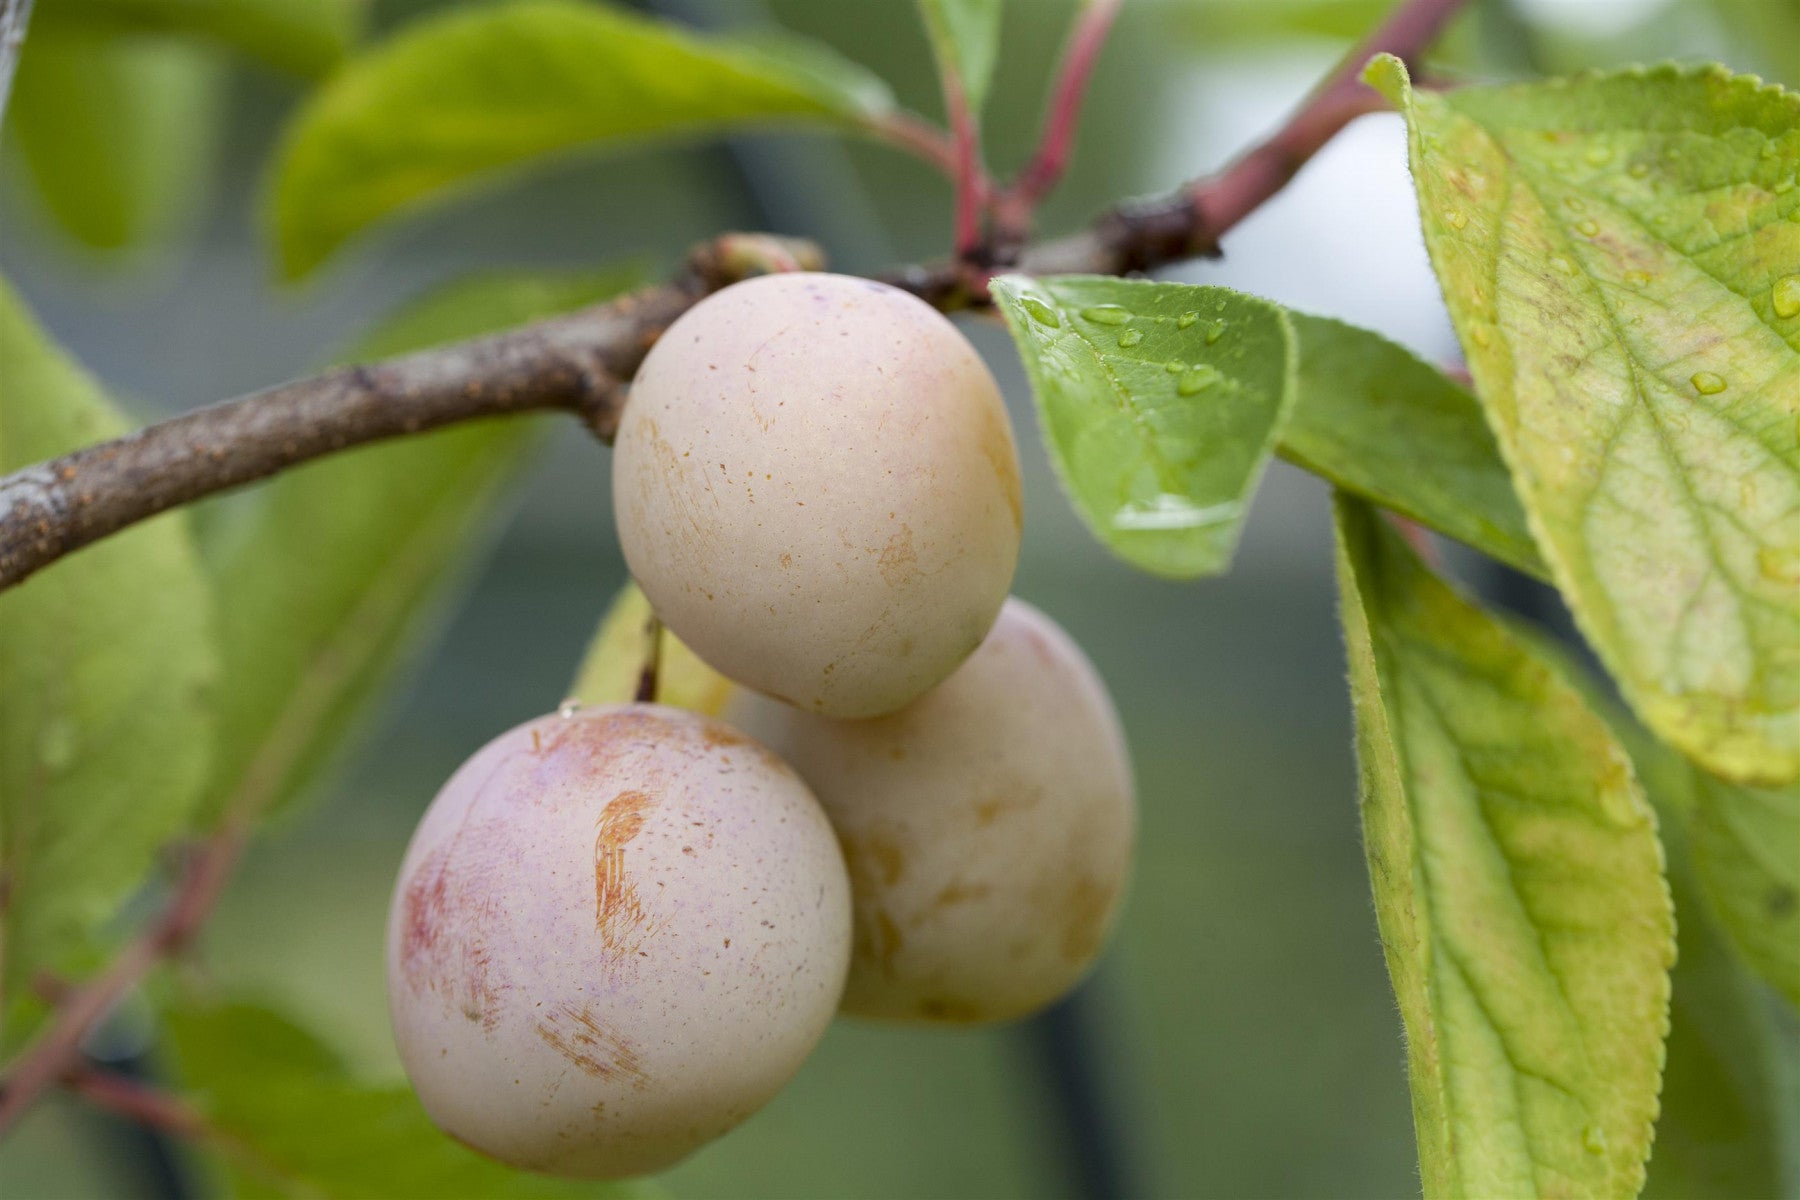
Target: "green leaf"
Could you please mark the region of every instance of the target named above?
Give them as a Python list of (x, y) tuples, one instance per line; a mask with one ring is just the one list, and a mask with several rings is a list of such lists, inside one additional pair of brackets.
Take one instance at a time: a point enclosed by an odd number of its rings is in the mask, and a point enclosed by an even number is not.
[[(649, 649), (647, 632), (652, 610), (648, 601), (634, 582), (622, 588), (596, 631), (570, 690), (570, 697), (582, 704), (592, 706), (626, 703), (635, 699)], [(656, 699), (661, 704), (714, 715), (722, 713), (736, 686), (705, 663), (667, 629), (661, 628)]]
[(438, 1200), (443, 1197), (480, 1197), (486, 1200), (637, 1197), (655, 1194), (643, 1185), (560, 1180), (512, 1169), (463, 1147), (435, 1127), (409, 1087), (372, 1085), (355, 1079), (331, 1051), (307, 1031), (270, 1010), (241, 1002), (180, 1007), (167, 1015), (182, 1082), (216, 1134), (210, 1147), (229, 1168), (235, 1193), (246, 1197), (302, 1195), (347, 1200)]
[(1272, 303), (1223, 288), (1103, 277), (1067, 276), (1036, 279), (1012, 274), (993, 281), (992, 292), (1025, 362), (1051, 457), (1077, 509), (1101, 541), (1135, 567), (1174, 579), (1218, 573), (1228, 567), (1248, 504), (1296, 390), (1294, 341), (1286, 313)]
[(101, 33), (169, 35), (199, 39), (297, 75), (315, 77), (326, 74), (340, 62), (356, 40), (364, 13), (364, 0), (39, 0), (33, 15), (33, 38), (67, 29)]
[(79, 244), (107, 252), (160, 243), (182, 232), (201, 212), (210, 194), (221, 141), (225, 79), (222, 65), (210, 51), (173, 40), (120, 36), (52, 27), (32, 30), (31, 53), (21, 55), (7, 127), (48, 213)]
[[(5, 952), (0, 982), (9, 1001), (17, 999), (38, 971), (64, 971), (88, 949), (91, 936), (150, 875), (161, 847), (186, 828), (205, 776), (212, 735), (207, 693), (216, 675), (211, 601), (184, 515), (167, 515), (83, 550), (0, 595), (0, 879), (0, 948)], [(126, 424), (95, 381), (51, 344), (18, 298), (0, 282), (0, 472), (10, 472), (122, 432)]]
[(1778, 1011), (1774, 994), (1759, 986), (1730, 948), (1707, 908), (1695, 875), (1689, 832), (1699, 800), (1699, 772), (1678, 754), (1657, 741), (1568, 649), (1529, 626), (1515, 625), (1515, 631), (1552, 661), (1605, 720), (1628, 755), (1657, 814), (1676, 913), (1678, 956), (1672, 972), (1671, 1016), (1655, 1141), (1644, 1192), (1646, 1200), (1742, 1200), (1746, 1197), (1786, 1197), (1800, 1192), (1800, 1022)]
[[(534, 423), (516, 419), (471, 424), (336, 455), (285, 474), (255, 495), (248, 510), (223, 522), (212, 563), (222, 604), (220, 626), (226, 667), (219, 750), (211, 791), (214, 810), (266, 811), (295, 795), (336, 753), (375, 697), (444, 617), (496, 523), (496, 502), (514, 478), (535, 433)], [(629, 278), (615, 272), (579, 276), (491, 276), (460, 283), (401, 312), (367, 337), (352, 358), (367, 359), (490, 331), (604, 298), (624, 288)]]
[(1661, 807), (1670, 857), (1670, 876), (1679, 918), (1679, 957), (1673, 972), (1673, 990), (1662, 1105), (1645, 1196), (1673, 1200), (1740, 1200), (1744, 1197), (1793, 1195), (1800, 1187), (1800, 1090), (1789, 1077), (1800, 1071), (1800, 1044), (1784, 1037), (1769, 997), (1741, 965), (1702, 904), (1671, 807)]
[(1630, 1196), (1641, 1186), (1657, 1105), (1673, 956), (1673, 920), (1653, 818), (1622, 749), (1573, 687), (1525, 642), (1431, 575), (1371, 507), (1340, 494), (1337, 504), (1340, 586), (1356, 721), (1365, 841), (1383, 947), (1405, 1027), (1421, 1172), (1427, 1197)]
[(918, 4), (940, 71), (954, 78), (964, 95), (971, 113), (980, 115), (999, 54), (1002, 0), (918, 0)]
[(1800, 357), (1800, 97), (1717, 68), (1664, 67), (1527, 85), (1413, 93), (1397, 60), (1378, 58), (1369, 74), (1406, 111), (1425, 238), (1482, 398), (1542, 552), (1582, 629), (1649, 727), (1712, 771), (1743, 782), (1783, 784), (1800, 776)]
[(1289, 312), (1299, 347), (1298, 392), (1294, 407), (1281, 431), (1280, 454), (1348, 490), (1460, 540), (1524, 572), (1542, 577), (1545, 573), (1504, 464), (1475, 398), (1405, 349), (1372, 332), (1326, 318)]
[(762, 51), (753, 42), (709, 39), (617, 10), (562, 0), (526, 0), (513, 4), (453, 12), (416, 22), (391, 41), (353, 63), (313, 95), (289, 130), (278, 160), (271, 215), (283, 274), (298, 279), (368, 226), (430, 201), (570, 152), (755, 123), (822, 122), (857, 128), (890, 107), (887, 89), (864, 71), (830, 57), (823, 48), (798, 51), (792, 39), (779, 52)]
[(1800, 786), (1774, 791), (1737, 786), (1696, 772), (1696, 799), (1690, 833), (1697, 871), (1706, 894), (1730, 936), (1752, 968), (1771, 983), (1795, 1006), (1800, 1008)]

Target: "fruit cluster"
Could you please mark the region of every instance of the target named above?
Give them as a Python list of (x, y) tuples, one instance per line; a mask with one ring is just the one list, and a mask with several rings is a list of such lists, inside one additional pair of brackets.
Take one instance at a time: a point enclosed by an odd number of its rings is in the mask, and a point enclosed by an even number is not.
[(791, 1078), (836, 1014), (962, 1024), (1019, 1018), (1072, 989), (1097, 955), (1128, 876), (1136, 813), (1128, 756), (1106, 689), (1077, 646), (1047, 617), (1007, 594), (1020, 546), (1021, 504), (1017, 455), (1000, 391), (974, 349), (943, 316), (907, 294), (864, 279), (786, 273), (734, 285), (698, 305), (670, 328), (645, 360), (617, 437), (613, 479), (620, 538), (631, 572), (670, 631), (735, 685), (718, 716), (647, 703), (563, 710), (508, 731), (467, 761), (430, 805), (404, 858), (389, 922), (390, 1005), (401, 1058), (428, 1112), (449, 1133), (497, 1159), (563, 1175), (616, 1178), (661, 1169), (746, 1119)]

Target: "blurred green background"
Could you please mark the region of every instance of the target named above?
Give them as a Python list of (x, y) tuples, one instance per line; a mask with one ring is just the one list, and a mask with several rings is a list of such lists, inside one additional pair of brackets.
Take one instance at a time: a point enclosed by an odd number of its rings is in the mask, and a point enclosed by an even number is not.
[[(991, 320), (966, 322), (1007, 391), (1026, 461), (1027, 530), (1016, 590), (1067, 625), (1109, 680), (1130, 734), (1141, 788), (1141, 852), (1128, 910), (1098, 974), (1071, 1011), (1022, 1027), (949, 1034), (840, 1022), (799, 1077), (761, 1116), (665, 1177), (676, 1197), (1061, 1197), (1105, 1192), (1183, 1196), (1402, 1196), (1417, 1192), (1400, 1028), (1384, 976), (1362, 862), (1323, 486), (1280, 464), (1265, 481), (1232, 575), (1200, 584), (1172, 585), (1128, 572), (1092, 543), (1056, 492), (1010, 344)], [(227, 113), (216, 145), (199, 123), (164, 153), (187, 155), (194, 175), (160, 248), (119, 259), (77, 249), (46, 222), (13, 155), (0, 168), (0, 268), (66, 346), (148, 419), (260, 386), (321, 363), (381, 313), (434, 283), (483, 267), (598, 266), (631, 259), (661, 271), (692, 242), (731, 227), (815, 236), (851, 272), (940, 253), (949, 238), (950, 192), (922, 166), (878, 146), (794, 134), (646, 149), (565, 165), (406, 224), (299, 291), (276, 290), (256, 208), (270, 141), (300, 92), (296, 83), (234, 66), (213, 102)], [(609, 518), (607, 452), (564, 421), (515, 502), (515, 514), (453, 617), (332, 783), (262, 840), (209, 932), (199, 970), (289, 1006), (375, 1078), (398, 1073), (386, 1026), (380, 945), (388, 892), (406, 836), (440, 782), (487, 737), (556, 705), (596, 619), (624, 577)], [(1100, 64), (1070, 182), (1043, 213), (1049, 230), (1075, 224), (1114, 198), (1150, 192), (1214, 167), (1274, 122), (1386, 7), (1366, 0), (1132, 0)], [(1363, 120), (1226, 242), (1227, 259), (1183, 269), (1180, 278), (1229, 284), (1383, 330), (1436, 361), (1455, 352), (1417, 232), (1397, 119)], [(1714, 58), (1782, 73), (1735, 44), (1716, 7), (1690, 0), (1539, 0), (1479, 5), (1451, 42), (1452, 65), (1486, 77), (1658, 57)], [(910, 5), (893, 0), (685, 0), (640, 6), (711, 27), (778, 21), (876, 69), (912, 108), (938, 111), (926, 45)], [(166, 1194), (155, 1160), (106, 1118), (49, 1105), (0, 1150), (0, 1192), (10, 1197)], [(1023, 157), (1071, 2), (1013, 0), (987, 126), (991, 156), (1003, 171)], [(370, 15), (376, 37), (430, 3), (382, 0)], [(155, 1029), (127, 1012), (110, 1037), (154, 1053)], [(1792, 17), (1778, 0), (1743, 0), (1759, 21)], [(1760, 49), (1800, 58), (1800, 47), (1777, 34)]]

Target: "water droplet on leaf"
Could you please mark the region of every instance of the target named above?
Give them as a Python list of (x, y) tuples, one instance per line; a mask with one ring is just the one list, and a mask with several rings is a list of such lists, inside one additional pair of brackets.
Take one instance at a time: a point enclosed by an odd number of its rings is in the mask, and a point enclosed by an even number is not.
[(1176, 319), (1176, 327), (1179, 329), (1187, 329), (1193, 326), (1199, 318), (1199, 313), (1192, 311), (1188, 311), (1180, 314)]
[(1061, 324), (1060, 318), (1053, 308), (1042, 300), (1034, 296), (1026, 295), (1021, 297), (1020, 304), (1030, 318), (1040, 324), (1053, 328), (1060, 328)]
[(1558, 255), (1552, 257), (1549, 261), (1551, 266), (1563, 274), (1569, 276), (1575, 276), (1576, 268), (1573, 262), (1566, 257)]
[(1094, 323), (1113, 326), (1123, 325), (1131, 321), (1131, 313), (1122, 306), (1108, 304), (1084, 308), (1080, 314), (1087, 320)]
[(577, 699), (571, 697), (566, 699), (560, 704), (557, 714), (560, 718), (567, 719), (572, 718), (580, 711), (581, 705)]
[(1206, 340), (1208, 345), (1216, 344), (1224, 335), (1227, 325), (1223, 320), (1214, 320), (1207, 325)]
[(1586, 151), (1584, 157), (1587, 163), (1594, 166), (1601, 166), (1608, 162), (1612, 156), (1611, 149), (1603, 145), (1596, 144), (1590, 146)]
[(1467, 224), (1467, 216), (1459, 210), (1451, 209), (1445, 211), (1443, 215), (1445, 222), (1455, 229), (1462, 230)]
[(1789, 318), (1800, 314), (1800, 275), (1789, 275), (1778, 281), (1772, 289), (1772, 306), (1777, 315), (1782, 318)]
[(1690, 381), (1694, 388), (1700, 393), (1706, 395), (1714, 395), (1725, 391), (1728, 386), (1727, 380), (1719, 374), (1708, 371), (1701, 371), (1692, 375)]
[(1588, 1152), (1595, 1154), (1602, 1154), (1606, 1151), (1607, 1145), (1604, 1130), (1597, 1125), (1590, 1124), (1583, 1130), (1583, 1145)]
[(1627, 169), (1627, 173), (1631, 178), (1638, 179), (1643, 179), (1648, 176), (1650, 169), (1646, 163), (1640, 162), (1634, 162)]
[(1231, 501), (1205, 506), (1197, 506), (1183, 496), (1163, 493), (1148, 501), (1130, 503), (1115, 512), (1110, 523), (1114, 528), (1124, 530), (1156, 530), (1189, 529), (1229, 523), (1241, 515), (1242, 507), (1239, 502)]
[(1197, 364), (1181, 376), (1177, 381), (1177, 391), (1180, 396), (1191, 396), (1212, 386), (1219, 378), (1218, 370), (1204, 364)]
[(1137, 345), (1143, 341), (1144, 335), (1141, 330), (1133, 329), (1127, 329), (1120, 333), (1117, 340), (1120, 346), (1128, 348)]
[(1596, 236), (1599, 232), (1599, 225), (1595, 220), (1588, 218), (1577, 223), (1576, 228), (1577, 232), (1586, 237)]
[(1171, 375), (1178, 374), (1187, 369), (1187, 365), (1179, 360), (1171, 360), (1165, 363), (1165, 371)]

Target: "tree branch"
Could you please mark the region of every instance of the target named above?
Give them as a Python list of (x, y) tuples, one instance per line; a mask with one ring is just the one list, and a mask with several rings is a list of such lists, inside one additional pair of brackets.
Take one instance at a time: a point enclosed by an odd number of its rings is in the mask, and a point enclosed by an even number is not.
[(1061, 179), (1072, 154), (1077, 126), (1089, 79), (1124, 0), (1085, 0), (1072, 29), (1053, 86), (1038, 146), (1014, 182), (999, 197), (996, 204), (998, 224), (1011, 235), (1024, 237), (1036, 206)]
[[(366, 366), (342, 368), (172, 419), (0, 478), (0, 591), (64, 555), (170, 508), (256, 480), (336, 450), (471, 419), (543, 410), (574, 411), (605, 440), (615, 428), (628, 381), (659, 334), (698, 299), (721, 286), (776, 266), (784, 253), (810, 266), (820, 262), (812, 247), (749, 235), (729, 235), (699, 248), (676, 279), (607, 304), (505, 333)], [(1191, 257), (1217, 254), (1220, 237), (1284, 186), (1307, 160), (1352, 119), (1377, 107), (1376, 95), (1357, 78), (1361, 61), (1380, 50), (1411, 59), (1431, 43), (1464, 0), (1406, 0), (1275, 134), (1213, 177), (1190, 185), (1163, 199), (1114, 207), (1082, 233), (1025, 248), (1008, 265), (1031, 274), (1135, 272)], [(986, 303), (985, 289), (972, 285), (965, 262), (954, 259), (895, 272), (884, 278), (947, 311)]]

